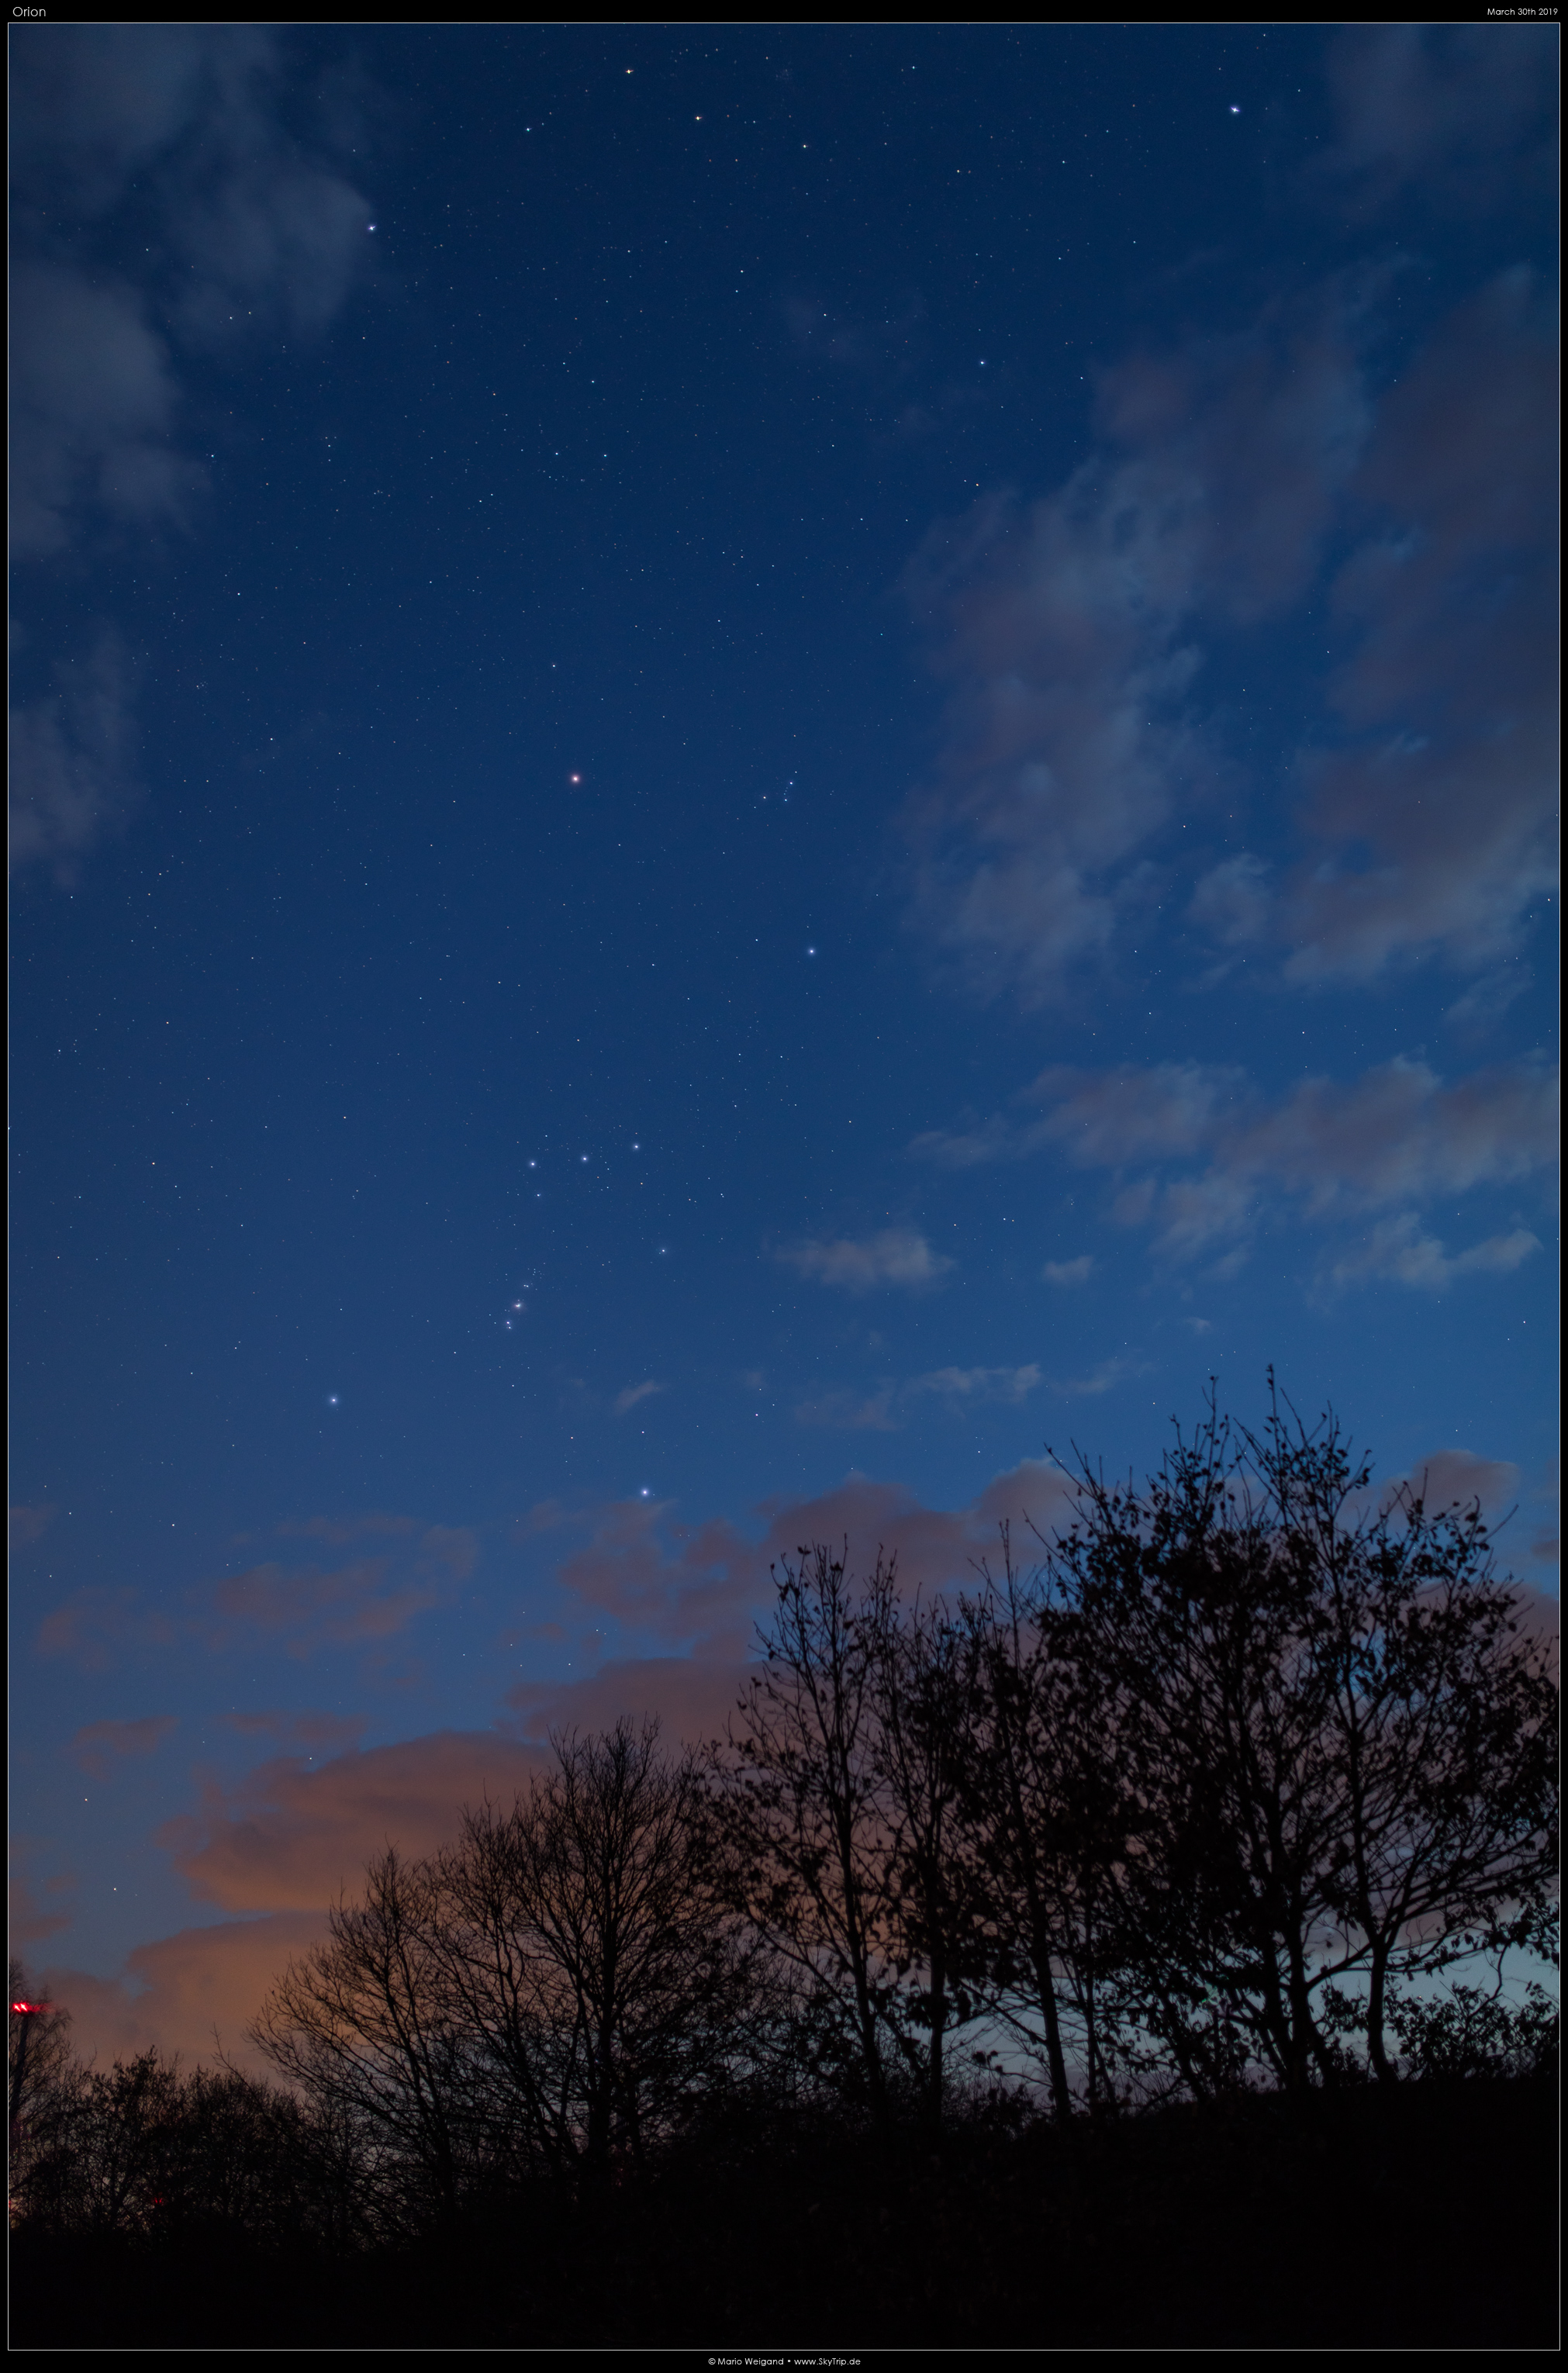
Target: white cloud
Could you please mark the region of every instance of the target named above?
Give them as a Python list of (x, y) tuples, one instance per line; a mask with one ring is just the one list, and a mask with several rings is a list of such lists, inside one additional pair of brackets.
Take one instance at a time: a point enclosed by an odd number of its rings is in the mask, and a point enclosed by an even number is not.
[[(1527, 1181), (1550, 1169), (1557, 1156), (1557, 1070), (1538, 1057), (1485, 1068), (1448, 1081), (1424, 1060), (1398, 1057), (1348, 1082), (1307, 1079), (1272, 1106), (1243, 1071), (1188, 1063), (1091, 1073), (1059, 1068), (1045, 1071), (1017, 1101), (1047, 1109), (1027, 1126), (989, 1122), (968, 1133), (966, 1142), (1006, 1147), (1010, 1155), (1059, 1148), (1079, 1166), (1106, 1169), (1117, 1182), (1109, 1213), (1122, 1226), (1153, 1229), (1159, 1251), (1176, 1260), (1218, 1254), (1233, 1272), (1259, 1221), (1293, 1204), (1309, 1217), (1407, 1208), (1346, 1262), (1345, 1273), (1388, 1274), (1416, 1284), (1516, 1265), (1537, 1243), (1523, 1228), (1452, 1257), (1417, 1229), (1412, 1209), (1424, 1199)], [(1078, 1262), (1047, 1264), (1044, 1275), (1059, 1285), (1088, 1276), (1086, 1255)], [(916, 1147), (944, 1160), (949, 1140), (934, 1131)]]
[(909, 1229), (889, 1229), (861, 1240), (811, 1241), (778, 1251), (776, 1257), (813, 1280), (860, 1293), (886, 1284), (918, 1288), (932, 1283), (954, 1265), (949, 1257), (934, 1253), (924, 1235)]
[(665, 1391), (668, 1387), (661, 1382), (649, 1380), (636, 1385), (624, 1388), (615, 1397), (613, 1405), (615, 1414), (623, 1415), (649, 1397)]
[(1377, 1224), (1357, 1248), (1340, 1257), (1328, 1271), (1331, 1283), (1338, 1285), (1383, 1277), (1432, 1292), (1442, 1292), (1461, 1276), (1476, 1273), (1508, 1273), (1542, 1248), (1539, 1238), (1527, 1229), (1516, 1228), (1505, 1235), (1492, 1236), (1451, 1257), (1439, 1239), (1422, 1233), (1418, 1215), (1408, 1211)]
[(1045, 1264), (1042, 1273), (1044, 1280), (1059, 1286), (1072, 1286), (1085, 1283), (1093, 1272), (1094, 1266), (1094, 1256), (1083, 1255), (1067, 1261), (1049, 1261)]
[[(368, 250), (366, 201), (330, 155), (310, 155), (286, 127), (290, 36), (267, 26), (82, 26), (28, 29), (13, 47), (12, 535), (18, 569), (82, 565), (132, 533), (193, 532), (208, 479), (208, 454), (197, 450), (187, 396), (189, 365), (198, 357), (240, 364), (279, 339), (320, 333), (339, 309)], [(106, 628), (92, 657), (54, 665), (55, 689), (23, 688), (12, 720), (11, 862), (49, 865), (61, 879), (130, 804), (130, 706), (119, 630)], [(135, 205), (135, 239), (125, 239), (120, 208)], [(26, 610), (26, 575), (18, 574), (16, 600)]]
[[(1369, 415), (1334, 297), (1290, 319), (1275, 310), (1246, 335), (1132, 358), (1101, 379), (1102, 448), (1059, 492), (1029, 507), (993, 497), (930, 536), (907, 576), (910, 596), (931, 627), (938, 671), (951, 687), (946, 749), (939, 775), (910, 810), (915, 920), (973, 989), (1036, 1006), (1060, 995), (1076, 969), (1108, 964), (1125, 929), (1151, 903), (1148, 852), (1170, 820), (1211, 803), (1232, 771), (1199, 711), (1206, 637), (1212, 626), (1253, 626), (1289, 607), (1308, 585), (1334, 505), (1360, 454)], [(1260, 899), (1259, 882), (1236, 875), (1226, 891), (1211, 880), (1208, 902), (1235, 926)]]
[(79, 858), (134, 806), (139, 789), (133, 755), (135, 734), (128, 670), (120, 637), (106, 627), (88, 659), (57, 666), (52, 693), (9, 714), (8, 851), (10, 866), (46, 863), (63, 883), (72, 881)]

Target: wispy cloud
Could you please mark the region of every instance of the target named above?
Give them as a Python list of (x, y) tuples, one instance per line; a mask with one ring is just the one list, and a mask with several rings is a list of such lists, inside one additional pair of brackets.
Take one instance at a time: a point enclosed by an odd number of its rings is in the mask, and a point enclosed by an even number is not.
[(79, 1728), (72, 1738), (72, 1751), (82, 1769), (99, 1780), (108, 1778), (116, 1759), (150, 1756), (178, 1726), (178, 1716), (162, 1715), (126, 1720), (102, 1720)]
[(1041, 1369), (1036, 1363), (1013, 1366), (963, 1368), (948, 1366), (917, 1376), (905, 1389), (909, 1396), (934, 1395), (962, 1404), (993, 1403), (1017, 1407), (1041, 1384)]
[(1094, 1263), (1093, 1255), (1083, 1255), (1066, 1261), (1047, 1261), (1041, 1273), (1045, 1280), (1059, 1287), (1071, 1287), (1086, 1283), (1093, 1273)]
[(909, 1228), (886, 1229), (864, 1239), (812, 1240), (778, 1250), (775, 1257), (812, 1280), (859, 1293), (887, 1286), (920, 1288), (933, 1283), (954, 1266), (951, 1258), (934, 1252), (924, 1234)]
[(794, 1409), (796, 1421), (805, 1425), (832, 1427), (839, 1430), (896, 1432), (898, 1421), (893, 1412), (897, 1388), (889, 1384), (868, 1395), (843, 1387), (834, 1387), (801, 1401)]
[[(197, 362), (239, 368), (279, 335), (314, 335), (333, 319), (371, 248), (367, 203), (322, 137), (310, 148), (287, 128), (291, 67), (288, 32), (263, 26), (55, 26), (16, 44), (12, 60), (11, 534), (17, 602), (26, 613), (29, 568), (77, 566), (134, 536), (188, 535), (197, 525), (211, 470), (190, 397)], [(23, 637), (12, 676), (19, 684), (41, 656), (44, 684), (22, 690), (11, 721), (10, 863), (45, 867), (66, 882), (85, 854), (129, 812), (138, 792), (131, 676), (123, 633), (105, 624), (84, 656), (36, 655)], [(123, 236), (134, 205), (135, 237)]]
[(1439, 1292), (1461, 1277), (1473, 1273), (1508, 1274), (1542, 1248), (1539, 1237), (1522, 1227), (1484, 1240), (1452, 1257), (1438, 1238), (1422, 1233), (1417, 1214), (1407, 1212), (1377, 1224), (1361, 1243), (1334, 1262), (1328, 1273), (1329, 1281), (1336, 1286), (1381, 1278)]
[(623, 1415), (650, 1397), (665, 1391), (668, 1387), (661, 1382), (649, 1380), (624, 1388), (615, 1397), (613, 1405), (615, 1415)]
[(396, 1545), (384, 1553), (325, 1566), (272, 1558), (193, 1586), (170, 1605), (158, 1605), (133, 1587), (80, 1589), (40, 1623), (35, 1644), (41, 1654), (68, 1656), (85, 1670), (102, 1671), (124, 1656), (192, 1646), (221, 1654), (265, 1642), (301, 1662), (334, 1647), (372, 1647), (404, 1632), (420, 1614), (447, 1601), (473, 1571), (479, 1555), (478, 1537), (467, 1528), (427, 1525), (386, 1514), (352, 1519), (319, 1518), (279, 1527), (280, 1532), (340, 1543), (368, 1532), (390, 1537)]
[[(1096, 450), (1066, 485), (1035, 503), (991, 495), (929, 537), (907, 579), (949, 700), (942, 758), (907, 814), (912, 924), (972, 992), (1040, 1007), (1097, 974), (1125, 976), (1157, 933), (1165, 954), (1211, 985), (1244, 955), (1286, 984), (1369, 978), (1433, 959), (1470, 971), (1510, 953), (1553, 878), (1555, 841), (1555, 353), (1548, 292), (1519, 266), (1452, 310), (1387, 392), (1374, 395), (1360, 351), (1379, 311), (1349, 279), (1267, 308), (1246, 332), (1131, 355), (1100, 378)], [(1238, 633), (1294, 632), (1307, 601), (1328, 608), (1335, 648), (1316, 684), (1321, 715), (1285, 772), (1297, 795), (1255, 821), (1274, 845), (1239, 848), (1251, 785), (1226, 686), (1214, 671)], [(1363, 44), (1406, 92), (1404, 149), (1450, 141), (1465, 120), (1464, 77), (1445, 46), (1412, 29)], [(1504, 37), (1479, 35), (1502, 139), (1515, 101), (1550, 96), (1539, 66), (1499, 76)], [(949, 1163), (984, 1157), (984, 1144), (962, 1134), (947, 1142)]]
[(30, 1545), (41, 1537), (55, 1514), (54, 1508), (47, 1503), (36, 1505), (16, 1504), (8, 1508), (8, 1541), (12, 1555)]
[[(1369, 1240), (1378, 1249), (1345, 1255), (1373, 1273), (1433, 1285), (1473, 1271), (1514, 1267), (1537, 1243), (1523, 1228), (1450, 1258), (1420, 1233), (1411, 1208), (1424, 1199), (1525, 1182), (1551, 1169), (1557, 1158), (1558, 1078), (1555, 1067), (1531, 1057), (1445, 1081), (1426, 1060), (1398, 1057), (1348, 1082), (1309, 1078), (1272, 1103), (1247, 1075), (1234, 1068), (1188, 1063), (1091, 1072), (1052, 1067), (1015, 1101), (1024, 1113), (1044, 1105), (1036, 1117), (1000, 1116), (956, 1138), (929, 1131), (910, 1151), (951, 1166), (979, 1158), (1016, 1158), (1050, 1150), (1080, 1167), (1106, 1170), (1116, 1183), (1110, 1215), (1124, 1225), (1151, 1229), (1163, 1254), (1183, 1259), (1245, 1243), (1258, 1223), (1290, 1205), (1316, 1219), (1407, 1207)], [(1046, 1277), (1062, 1284), (1089, 1273), (1071, 1263), (1047, 1265)]]

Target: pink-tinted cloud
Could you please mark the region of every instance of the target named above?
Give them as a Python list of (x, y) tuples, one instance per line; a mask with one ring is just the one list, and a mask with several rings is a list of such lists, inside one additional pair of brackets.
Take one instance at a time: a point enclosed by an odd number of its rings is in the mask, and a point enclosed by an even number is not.
[(387, 1561), (361, 1559), (336, 1570), (288, 1569), (268, 1561), (213, 1586), (209, 1637), (214, 1646), (226, 1647), (245, 1636), (275, 1639), (295, 1658), (305, 1658), (324, 1645), (382, 1641), (403, 1631), (416, 1615), (438, 1603), (442, 1593), (433, 1579), (390, 1583)]
[(684, 1743), (699, 1748), (721, 1735), (743, 1689), (747, 1667), (741, 1658), (667, 1657), (611, 1661), (591, 1676), (576, 1680), (519, 1682), (507, 1694), (524, 1738), (543, 1746), (552, 1733), (606, 1731), (624, 1715), (636, 1720), (656, 1715), (664, 1739), (673, 1748)]
[[(927, 1508), (907, 1490), (852, 1476), (835, 1490), (806, 1501), (766, 1501), (756, 1512), (765, 1526), (760, 1539), (749, 1540), (725, 1518), (689, 1531), (672, 1523), (669, 1507), (643, 1502), (617, 1503), (597, 1514), (591, 1542), (561, 1563), (557, 1578), (578, 1599), (634, 1629), (692, 1645), (696, 1656), (727, 1664), (745, 1656), (756, 1619), (772, 1599), (771, 1568), (815, 1543), (848, 1544), (852, 1562), (868, 1569), (879, 1551), (896, 1558), (905, 1586), (929, 1592), (968, 1585), (977, 1558), (995, 1549), (999, 1516), (1010, 1515), (1023, 1531), (1027, 1514), (1042, 1525), (1054, 1521), (1071, 1496), (1065, 1479), (1047, 1464), (1030, 1460), (992, 1481), (974, 1502), (954, 1512)], [(1068, 1388), (1091, 1392), (1103, 1389), (1124, 1371), (1113, 1362), (1114, 1373)]]
[(1479, 1502), (1485, 1515), (1494, 1523), (1515, 1504), (1520, 1483), (1520, 1469), (1514, 1462), (1486, 1457), (1461, 1447), (1439, 1449), (1413, 1463), (1405, 1474), (1380, 1479), (1375, 1489), (1386, 1502), (1398, 1490), (1404, 1488), (1422, 1497), (1430, 1514), (1456, 1504), (1466, 1508)]
[(624, 1415), (646, 1399), (666, 1390), (668, 1386), (657, 1381), (648, 1380), (638, 1385), (626, 1387), (615, 1397), (613, 1406), (615, 1415)]
[(954, 1266), (951, 1258), (934, 1252), (923, 1234), (912, 1229), (886, 1229), (862, 1240), (810, 1241), (779, 1250), (775, 1257), (808, 1279), (860, 1293), (888, 1285), (920, 1288), (932, 1283)]
[(99, 1780), (108, 1778), (117, 1759), (150, 1756), (178, 1726), (178, 1716), (164, 1715), (125, 1720), (104, 1720), (88, 1724), (76, 1731), (70, 1746), (80, 1767)]
[(476, 1536), (467, 1528), (420, 1525), (410, 1519), (378, 1517), (345, 1525), (333, 1518), (290, 1526), (289, 1533), (333, 1540), (368, 1531), (381, 1534), (398, 1544), (385, 1553), (327, 1568), (269, 1560), (184, 1592), (175, 1612), (150, 1604), (134, 1588), (80, 1590), (41, 1623), (35, 1644), (42, 1654), (68, 1654), (88, 1670), (104, 1670), (119, 1654), (192, 1642), (220, 1653), (265, 1641), (301, 1662), (333, 1646), (373, 1646), (404, 1633), (419, 1614), (446, 1601), (473, 1571), (480, 1553)]
[(34, 1642), (40, 1654), (70, 1656), (86, 1671), (106, 1670), (118, 1652), (171, 1647), (181, 1636), (173, 1620), (161, 1610), (146, 1605), (135, 1588), (124, 1586), (114, 1590), (88, 1587), (78, 1591), (41, 1620)]
[(8, 1885), (8, 1934), (12, 1948), (31, 1945), (71, 1925), (73, 1914), (60, 1903), (59, 1898), (69, 1894), (76, 1883), (69, 1873), (54, 1873), (42, 1882), (42, 1894), (55, 1899), (53, 1904), (41, 1900), (39, 1885), (29, 1866), (37, 1841), (23, 1836), (14, 1836), (10, 1842), (10, 1866)]
[(158, 1836), (197, 1898), (232, 1911), (318, 1909), (357, 1885), (369, 1858), (391, 1842), (411, 1855), (425, 1854), (455, 1833), (461, 1807), (489, 1795), (509, 1801), (540, 1765), (535, 1750), (503, 1734), (447, 1731), (309, 1764), (297, 1755), (266, 1761), (232, 1787), (213, 1780), (205, 1784), (200, 1810), (167, 1823)]

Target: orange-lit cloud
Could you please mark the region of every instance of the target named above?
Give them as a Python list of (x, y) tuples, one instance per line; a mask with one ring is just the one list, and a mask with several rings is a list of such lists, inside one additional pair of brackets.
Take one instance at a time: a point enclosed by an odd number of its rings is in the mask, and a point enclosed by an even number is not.
[(509, 1802), (541, 1765), (537, 1750), (499, 1731), (480, 1733), (440, 1732), (308, 1765), (298, 1757), (271, 1759), (231, 1787), (208, 1781), (199, 1811), (168, 1822), (157, 1835), (197, 1898), (230, 1911), (318, 1910), (357, 1887), (367, 1862), (391, 1843), (408, 1855), (425, 1854), (455, 1834), (462, 1806), (491, 1796)]
[(300, 1954), (326, 1933), (325, 1909), (189, 1929), (133, 1949), (121, 1977), (106, 1979), (67, 1967), (46, 1968), (41, 1981), (48, 1998), (70, 2013), (72, 2048), (101, 2065), (156, 2046), (163, 2053), (212, 2065), (219, 2052), (251, 2073), (266, 2075), (268, 2068), (245, 2034), (272, 1982), (293, 1955)]

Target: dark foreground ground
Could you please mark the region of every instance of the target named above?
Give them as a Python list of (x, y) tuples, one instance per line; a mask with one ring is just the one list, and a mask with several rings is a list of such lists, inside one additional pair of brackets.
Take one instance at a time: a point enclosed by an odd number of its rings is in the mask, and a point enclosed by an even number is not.
[(729, 2137), (591, 2208), (541, 2199), (515, 2205), (497, 2222), (343, 2262), (195, 2234), (152, 2240), (17, 2233), (11, 2250), (13, 2348), (817, 2348), (865, 2352), (885, 2347), (1553, 2348), (1557, 2343), (1556, 2087), (1527, 2079), (1316, 2097), (1296, 2113), (1279, 2098), (1248, 2100), (1223, 2113), (1165, 2112), (1090, 2134), (967, 2135), (883, 2166), (867, 2145), (831, 2136)]

